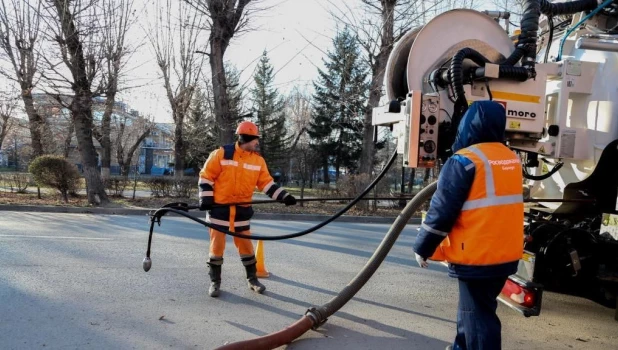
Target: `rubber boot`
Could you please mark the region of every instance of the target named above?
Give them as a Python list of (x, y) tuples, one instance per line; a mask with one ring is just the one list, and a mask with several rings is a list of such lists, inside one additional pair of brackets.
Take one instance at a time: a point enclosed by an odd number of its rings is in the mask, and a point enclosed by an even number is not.
[(212, 297), (218, 297), (220, 292), (221, 275), (222, 267), (221, 265), (217, 265), (211, 264), (209, 262), (209, 274), (211, 281), (211, 283), (209, 289), (209, 295)]
[(265, 291), (266, 287), (258, 281), (257, 276), (256, 277), (257, 270), (256, 263), (252, 263), (254, 264), (246, 265), (245, 268), (246, 268), (247, 280), (249, 289), (250, 289), (260, 294), (261, 294)]

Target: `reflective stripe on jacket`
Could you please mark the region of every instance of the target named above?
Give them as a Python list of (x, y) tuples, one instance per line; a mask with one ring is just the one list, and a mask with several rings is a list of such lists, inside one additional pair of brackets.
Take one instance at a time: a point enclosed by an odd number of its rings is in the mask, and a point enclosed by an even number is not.
[(500, 264), (519, 260), (523, 252), (523, 230), (524, 216), (522, 189), (523, 180), (521, 163), (517, 155), (502, 144), (496, 143), (481, 143), (462, 149), (456, 153), (471, 160), (470, 166), (475, 168), (475, 175), (470, 190), (459, 215), (450, 232), (437, 232), (429, 227), (423, 227), (428, 231), (445, 237), (430, 259), (434, 260), (447, 261), (452, 264), (483, 266)]
[[(246, 202), (251, 202), (255, 187), (273, 199), (282, 200), (289, 193), (275, 183), (269, 172), (264, 159), (258, 153), (245, 151), (235, 143), (232, 159), (225, 159), (225, 147), (229, 149), (231, 145), (220, 148), (212, 152), (200, 172), (199, 183), (199, 193), (200, 201), (205, 201), (210, 204), (220, 204)], [(249, 221), (253, 214), (253, 210), (248, 206), (222, 207), (213, 208), (210, 212), (210, 221), (221, 229), (228, 229), (238, 231), (249, 230)]]

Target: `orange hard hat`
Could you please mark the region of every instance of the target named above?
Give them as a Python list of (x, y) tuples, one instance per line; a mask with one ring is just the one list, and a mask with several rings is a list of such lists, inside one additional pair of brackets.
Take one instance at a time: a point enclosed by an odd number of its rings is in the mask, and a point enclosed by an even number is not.
[(236, 130), (236, 134), (239, 135), (243, 134), (246, 135), (257, 136), (259, 137), (258, 129), (257, 125), (252, 122), (248, 121), (242, 121), (238, 126)]

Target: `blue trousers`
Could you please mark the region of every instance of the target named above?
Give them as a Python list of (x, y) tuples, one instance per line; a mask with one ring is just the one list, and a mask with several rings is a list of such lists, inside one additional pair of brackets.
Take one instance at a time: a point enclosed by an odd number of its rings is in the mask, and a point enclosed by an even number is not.
[(459, 303), (457, 321), (457, 333), (453, 347), (454, 350), (501, 350), (501, 322), (496, 314), (497, 304), (497, 298), (505, 283), (508, 276), (503, 277), (483, 279), (459, 279)]

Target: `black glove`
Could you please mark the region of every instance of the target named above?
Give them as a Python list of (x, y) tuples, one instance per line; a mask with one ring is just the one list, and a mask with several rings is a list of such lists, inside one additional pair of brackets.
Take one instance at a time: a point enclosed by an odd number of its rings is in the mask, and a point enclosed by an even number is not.
[(297, 202), (295, 197), (291, 195), (287, 195), (283, 200), (286, 206), (295, 205)]
[(207, 211), (212, 209), (212, 205), (211, 201), (207, 201), (202, 199), (200, 199), (200, 206), (199, 210), (202, 211)]

